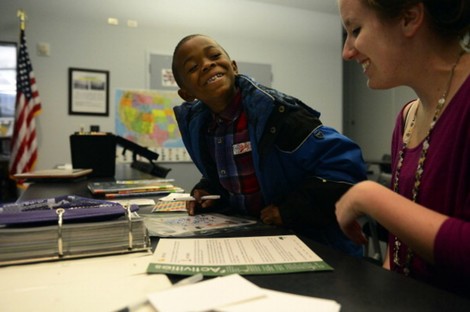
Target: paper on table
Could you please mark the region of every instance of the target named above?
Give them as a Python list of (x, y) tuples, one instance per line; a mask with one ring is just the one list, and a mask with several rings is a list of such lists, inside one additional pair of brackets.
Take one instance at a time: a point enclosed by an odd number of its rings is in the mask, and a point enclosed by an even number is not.
[(0, 268), (0, 300), (3, 311), (115, 311), (131, 303), (144, 299), (146, 294), (170, 287), (171, 283), (166, 275), (159, 274), (154, 277), (145, 273), (146, 268), (150, 260), (151, 254), (134, 253), (123, 255), (91, 258), (15, 266)]
[(172, 193), (159, 199), (159, 201), (177, 201), (181, 199), (189, 198), (191, 197), (190, 193)]
[(291, 311), (302, 312), (309, 312), (313, 310), (317, 312), (339, 312), (341, 307), (336, 301), (325, 299), (291, 294), (260, 288), (237, 274), (234, 274), (182, 287), (172, 288), (155, 293), (149, 295), (149, 300), (154, 307), (160, 312), (197, 311), (244, 312), (250, 312), (254, 311), (261, 312)]
[(265, 296), (257, 299), (228, 306), (217, 308), (216, 311), (223, 312), (277, 312), (275, 311), (283, 312), (287, 311), (304, 312), (309, 312), (313, 311), (318, 312), (339, 312), (341, 307), (340, 304), (333, 300), (298, 295), (265, 289), (263, 289)]
[(262, 289), (238, 275), (234, 274), (223, 277), (219, 277), (194, 284), (166, 289), (149, 295), (148, 298), (152, 305), (160, 312), (210, 311), (218, 307), (263, 297), (264, 293)]
[(162, 273), (188, 275), (201, 273), (207, 276), (213, 275), (246, 274), (269, 274), (312, 271), (332, 270), (331, 266), (326, 263), (295, 235), (281, 235), (275, 236), (241, 237), (178, 239), (161, 238), (158, 244), (148, 268), (148, 273)]
[(94, 170), (90, 169), (76, 169), (68, 168), (66, 169), (48, 169), (16, 174), (14, 176), (15, 179), (55, 179), (59, 178), (64, 179), (70, 179), (77, 178), (85, 176), (89, 174)]
[(148, 206), (155, 205), (155, 200), (147, 198), (137, 198), (133, 199), (126, 199), (110, 200), (108, 201), (119, 203), (122, 205), (131, 205), (144, 206)]
[(162, 217), (158, 217), (146, 216), (145, 223), (149, 232), (150, 236), (167, 237), (181, 237), (194, 235), (203, 232), (207, 232), (219, 230), (225, 230), (232, 228), (251, 225), (257, 222), (254, 220), (214, 213), (208, 213), (206, 214), (198, 214), (194, 216), (188, 216), (187, 214), (174, 216)]

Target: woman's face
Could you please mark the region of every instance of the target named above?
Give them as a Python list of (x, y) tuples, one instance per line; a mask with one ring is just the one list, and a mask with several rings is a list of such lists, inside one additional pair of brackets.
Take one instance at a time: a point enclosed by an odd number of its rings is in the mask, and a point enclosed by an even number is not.
[(400, 20), (386, 22), (381, 20), (375, 11), (367, 6), (363, 0), (339, 0), (339, 9), (342, 20), (347, 36), (344, 44), (342, 56), (346, 60), (355, 60), (362, 66), (364, 74), (368, 77), (368, 87), (375, 89), (384, 89), (394, 87), (400, 84), (399, 77), (399, 72), (402, 66), (405, 55), (401, 43), (404, 38), (401, 33), (400, 29)]

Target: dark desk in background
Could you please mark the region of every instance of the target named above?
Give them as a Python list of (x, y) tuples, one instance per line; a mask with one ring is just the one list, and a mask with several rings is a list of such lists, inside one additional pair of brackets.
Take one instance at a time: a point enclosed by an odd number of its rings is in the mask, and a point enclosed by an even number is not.
[(64, 195), (74, 195), (86, 197), (91, 197), (91, 193), (87, 187), (88, 183), (93, 182), (106, 181), (140, 179), (157, 179), (159, 178), (147, 173), (133, 169), (129, 164), (116, 164), (115, 178), (81, 178), (75, 181), (68, 181), (36, 183), (31, 183), (27, 189), (19, 196), (18, 201), (24, 201), (34, 199), (53, 197)]
[[(249, 275), (244, 277), (260, 287), (296, 294), (336, 300), (341, 304), (341, 312), (357, 311), (470, 311), (470, 301), (458, 296), (392, 272), (385, 270), (378, 266), (362, 259), (355, 258), (312, 241), (301, 237), (306, 244), (335, 270), (330, 272), (312, 272), (265, 275)], [(22, 194), (20, 199), (25, 200), (37, 198), (52, 197), (67, 194), (74, 194), (82, 196), (91, 196), (86, 186), (89, 181), (84, 181), (64, 183), (34, 183)], [(247, 236), (260, 235), (274, 235), (281, 234), (280, 230), (273, 227), (266, 227), (252, 231), (236, 232), (231, 234)], [(169, 275), (173, 283), (183, 277)], [(153, 243), (157, 244), (159, 238), (153, 238)]]
[(1, 147), (0, 150), (0, 190), (1, 188), (0, 197), (0, 203), (4, 202), (8, 202), (15, 201), (17, 197), (16, 194), (16, 183), (9, 178), (9, 166), (10, 156), (5, 154), (1, 154)]

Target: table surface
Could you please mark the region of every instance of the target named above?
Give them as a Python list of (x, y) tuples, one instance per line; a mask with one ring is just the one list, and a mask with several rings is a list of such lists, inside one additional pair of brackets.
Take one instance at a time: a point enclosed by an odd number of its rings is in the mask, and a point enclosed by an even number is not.
[[(386, 270), (377, 265), (363, 259), (355, 258), (305, 238), (300, 237), (307, 245), (335, 270), (328, 272), (313, 272), (266, 275), (256, 275), (244, 276), (249, 280), (261, 287), (291, 293), (335, 300), (341, 304), (341, 311), (470, 311), (470, 300), (436, 288), (423, 283)], [(90, 197), (90, 193), (86, 187), (90, 180), (83, 180), (78, 182), (56, 183), (34, 183), (21, 195), (20, 200), (51, 197), (68, 194)], [(251, 230), (240, 232), (232, 232), (224, 235), (236, 236), (271, 235), (286, 234), (286, 231), (275, 227), (259, 226)], [(171, 282), (176, 282), (183, 277), (169, 275)], [(158, 243), (158, 238), (153, 238), (154, 245)]]

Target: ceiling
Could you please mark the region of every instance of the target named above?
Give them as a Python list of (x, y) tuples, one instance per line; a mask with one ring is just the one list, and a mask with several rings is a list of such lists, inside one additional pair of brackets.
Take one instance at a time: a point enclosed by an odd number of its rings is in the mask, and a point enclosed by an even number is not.
[[(248, 35), (253, 27), (257, 27), (258, 31), (256, 36), (287, 38), (294, 41), (305, 36), (321, 38), (328, 35), (319, 28), (313, 27), (311, 23), (321, 23), (324, 19), (329, 20), (327, 14), (338, 16), (337, 0), (242, 0), (251, 3), (256, 10), (246, 10), (243, 6), (237, 7), (241, 0), (207, 0), (203, 1), (191, 0), (130, 0), (85, 0), (75, 1), (53, 0), (36, 1), (26, 0), (0, 0), (1, 5), (10, 9), (8, 13), (1, 8), (0, 29), (17, 28), (16, 8), (24, 8), (27, 14), (31, 11), (31, 24), (34, 20), (48, 19), (54, 22), (61, 22), (65, 20), (67, 26), (76, 27), (78, 21), (89, 25), (108, 22), (108, 18), (119, 20), (119, 26), (123, 26), (127, 23), (132, 22), (142, 28), (150, 27), (154, 28), (169, 24), (173, 26), (171, 30), (179, 34), (180, 29), (187, 30), (189, 22), (196, 31), (213, 33), (227, 31), (233, 33), (233, 26), (236, 22), (238, 32)], [(261, 4), (273, 6), (273, 11), (282, 22), (274, 23), (263, 14), (260, 15)], [(207, 10), (211, 10), (214, 27), (207, 29), (206, 24)], [(319, 12), (324, 16), (316, 16), (316, 21), (311, 21), (310, 13)], [(240, 23), (240, 16), (243, 16), (243, 23)], [(292, 27), (298, 29), (292, 34)], [(298, 20), (292, 21), (292, 17), (296, 18), (298, 16)], [(286, 20), (281, 18), (289, 16)], [(287, 27), (286, 23), (292, 23)]]
[[(44, 16), (50, 16), (50, 10), (54, 12), (54, 18), (58, 19), (62, 18), (67, 19), (79, 18), (84, 20), (101, 19), (111, 17), (127, 18), (134, 19), (143, 24), (150, 24), (157, 23), (156, 13), (161, 12), (165, 12), (169, 15), (168, 18), (174, 19), (174, 12), (165, 10), (167, 2), (172, 0), (133, 0), (130, 6), (128, 0), (102, 0), (98, 1), (94, 0), (69, 1), (55, 0), (40, 1), (20, 0), (1, 0), (2, 5), (9, 2), (8, 7), (26, 8), (30, 11), (35, 11), (37, 16), (42, 12)], [(260, 3), (288, 8), (338, 15), (337, 0), (244, 0), (256, 3)], [(195, 18), (194, 14), (202, 14), (205, 12), (196, 5), (197, 1), (185, 0), (178, 0), (181, 4), (181, 9), (178, 13), (186, 19), (190, 20)], [(218, 8), (223, 8), (223, 1), (211, 0), (206, 5), (214, 10)], [(196, 9), (197, 12), (186, 12), (189, 6), (192, 10)], [(240, 0), (225, 0), (233, 4)], [(14, 13), (10, 16), (15, 17)], [(187, 5), (191, 2), (191, 6)]]
[(264, 3), (279, 5), (294, 8), (308, 10), (325, 13), (338, 15), (337, 0), (247, 0), (250, 1)]

